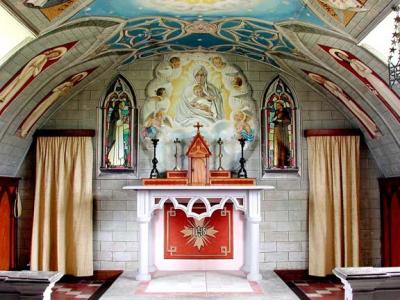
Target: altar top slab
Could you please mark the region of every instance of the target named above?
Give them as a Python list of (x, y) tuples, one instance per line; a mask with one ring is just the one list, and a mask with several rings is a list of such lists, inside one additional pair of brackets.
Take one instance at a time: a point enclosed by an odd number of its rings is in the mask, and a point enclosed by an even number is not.
[(400, 277), (400, 267), (349, 267), (345, 268), (335, 268), (332, 272), (339, 278), (347, 280), (352, 279), (374, 279), (384, 277)]
[(166, 186), (150, 185), (142, 186), (144, 185), (134, 185), (130, 186), (124, 186), (123, 189), (126, 190), (272, 190), (276, 188), (274, 186), (264, 185), (247, 185), (237, 186), (227, 185), (223, 185), (217, 186), (219, 185), (198, 186), (170, 185)]

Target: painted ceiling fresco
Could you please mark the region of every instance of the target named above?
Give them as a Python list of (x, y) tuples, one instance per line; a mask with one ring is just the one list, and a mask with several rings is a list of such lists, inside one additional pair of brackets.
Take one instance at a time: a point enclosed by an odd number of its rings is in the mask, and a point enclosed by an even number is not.
[(124, 0), (96, 0), (73, 17), (76, 18), (86, 16), (114, 16), (129, 19), (144, 16), (168, 16), (190, 21), (197, 20), (213, 20), (231, 17), (239, 17), (255, 18), (272, 22), (291, 20), (299, 20), (319, 25), (324, 23), (300, 0), (270, 0), (266, 1), (260, 0), (132, 0), (128, 1)]
[(282, 53), (292, 55), (300, 55), (289, 41), (270, 23), (252, 19), (238, 18), (230, 18), (219, 21), (211, 22), (200, 21), (190, 22), (174, 18), (160, 17), (145, 17), (128, 21), (122, 29), (97, 50), (98, 54), (111, 51), (125, 51), (129, 50), (134, 54), (124, 63), (129, 63), (139, 58), (175, 51), (208, 50), (219, 52), (231, 52), (271, 64), (275, 67), (279, 67), (278, 63), (267, 53)]

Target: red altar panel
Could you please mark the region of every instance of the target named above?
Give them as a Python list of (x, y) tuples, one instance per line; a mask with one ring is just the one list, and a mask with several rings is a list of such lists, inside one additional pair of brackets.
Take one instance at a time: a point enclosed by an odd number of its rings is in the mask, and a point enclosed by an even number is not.
[(400, 266), (400, 177), (396, 178), (383, 178), (379, 180), (381, 201), (382, 231), (382, 246), (383, 266), (387, 267), (396, 266)]
[[(210, 218), (205, 218), (199, 221), (193, 218), (187, 218), (185, 214), (182, 210), (175, 210), (172, 204), (164, 204), (164, 259), (233, 259), (233, 204), (226, 204), (222, 210), (215, 211)], [(194, 205), (193, 212), (201, 213), (205, 211), (203, 205)]]

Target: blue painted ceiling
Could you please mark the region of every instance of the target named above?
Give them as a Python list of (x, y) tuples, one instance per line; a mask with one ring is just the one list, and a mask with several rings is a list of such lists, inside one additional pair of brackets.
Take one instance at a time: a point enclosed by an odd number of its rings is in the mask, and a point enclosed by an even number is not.
[(146, 16), (166, 16), (178, 18), (189, 21), (200, 20), (212, 21), (232, 17), (256, 18), (262, 20), (273, 22), (292, 20), (298, 20), (317, 25), (322, 25), (323, 23), (309, 8), (303, 1), (299, 0), (198, 0), (106, 0), (96, 0), (86, 7), (80, 10), (73, 18), (77, 18), (87, 16), (101, 16), (116, 17), (128, 19)]

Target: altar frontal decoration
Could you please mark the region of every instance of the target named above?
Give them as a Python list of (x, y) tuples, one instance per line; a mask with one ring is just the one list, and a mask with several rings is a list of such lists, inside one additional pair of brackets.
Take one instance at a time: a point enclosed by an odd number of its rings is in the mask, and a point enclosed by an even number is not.
[[(173, 205), (168, 203), (164, 205), (164, 259), (233, 259), (233, 205), (230, 203), (226, 204), (223, 209), (215, 211), (211, 216), (198, 220), (192, 218), (188, 218), (182, 210), (178, 209), (174, 209)], [(205, 211), (204, 205), (193, 205), (193, 211), (200, 213)]]
[[(160, 172), (174, 168), (174, 161), (170, 159), (174, 154), (176, 147), (173, 141), (177, 138), (181, 141), (180, 145), (186, 153), (193, 136), (193, 125), (199, 122), (203, 126), (202, 133), (209, 143), (211, 148), (217, 147), (219, 137), (224, 141), (223, 156), (225, 157), (222, 168), (231, 169), (238, 160), (241, 150), (237, 142), (238, 138), (245, 138), (247, 151), (254, 149), (257, 140), (258, 124), (256, 101), (252, 98), (252, 89), (241, 69), (230, 63), (220, 54), (204, 53), (173, 53), (165, 56), (163, 60), (154, 69), (154, 79), (146, 86), (146, 99), (141, 110), (141, 120), (142, 126), (141, 139), (150, 159), (152, 149), (152, 139), (159, 139), (160, 154), (158, 167)], [(209, 163), (217, 169), (218, 159), (215, 155)]]

